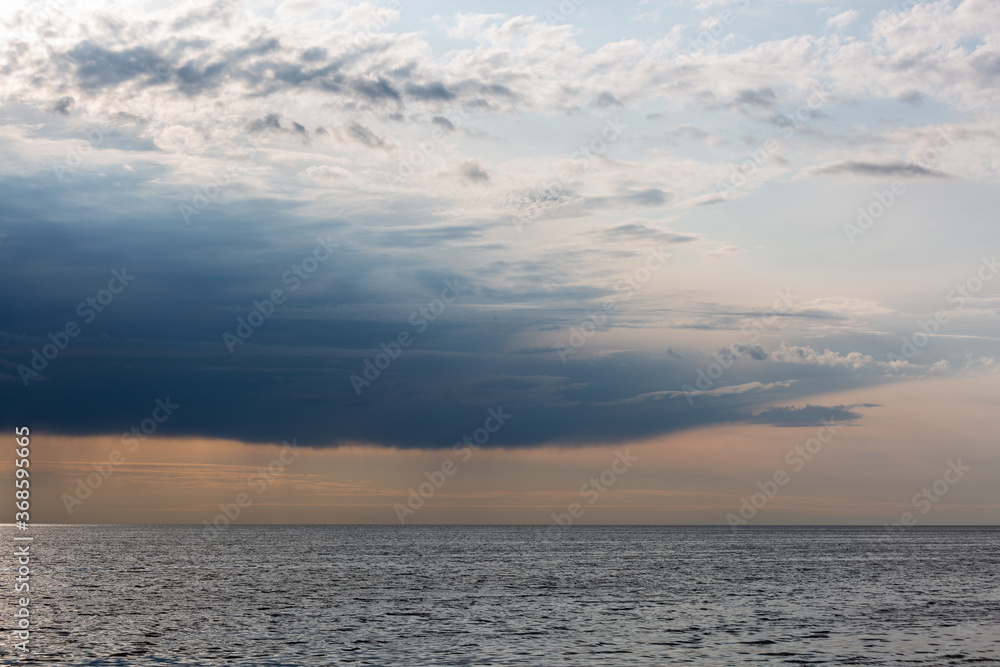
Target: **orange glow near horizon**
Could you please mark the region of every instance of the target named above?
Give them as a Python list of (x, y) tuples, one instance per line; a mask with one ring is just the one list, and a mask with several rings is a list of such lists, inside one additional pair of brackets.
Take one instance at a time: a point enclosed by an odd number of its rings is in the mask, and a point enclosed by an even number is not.
[[(860, 409), (864, 418), (844, 427), (797, 471), (785, 457), (816, 435), (816, 427), (779, 427), (749, 424), (734, 424), (702, 428), (634, 442), (582, 447), (555, 446), (482, 449), (466, 460), (451, 450), (398, 449), (361, 445), (283, 451), (282, 446), (193, 438), (150, 438), (131, 452), (116, 436), (68, 437), (32, 432), (33, 521), (40, 523), (201, 523), (238, 508), (234, 523), (400, 523), (396, 506), (406, 507), (410, 490), (434, 490), (414, 512), (402, 512), (406, 523), (548, 524), (579, 502), (578, 524), (720, 524), (780, 469), (789, 479), (749, 523), (883, 524), (895, 522), (903, 511), (914, 510), (911, 498), (942, 475), (949, 460), (960, 460), (972, 470), (924, 514), (916, 512), (918, 523), (996, 523), (1000, 508), (984, 471), (997, 468), (998, 457), (990, 414), (981, 403), (999, 397), (997, 376), (989, 375), (976, 380), (929, 380), (812, 398), (812, 402), (825, 405), (876, 403), (881, 407)], [(604, 475), (614, 482), (602, 492), (600, 474), (614, 465), (618, 452), (625, 452), (636, 461), (618, 473)], [(110, 465), (116, 449), (124, 460)], [(98, 486), (87, 492), (86, 476)]]

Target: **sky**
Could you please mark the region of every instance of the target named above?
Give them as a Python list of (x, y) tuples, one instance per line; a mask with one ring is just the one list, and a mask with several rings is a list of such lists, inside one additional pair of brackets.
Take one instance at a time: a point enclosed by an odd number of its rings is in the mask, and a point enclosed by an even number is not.
[[(31, 428), (36, 522), (215, 523), (221, 512), (237, 523), (836, 524), (974, 524), (997, 523), (1000, 278), (1000, 230), (995, 223), (1000, 156), (1000, 7), (990, 0), (887, 2), (729, 0), (541, 3), (348, 2), (22, 2), (9, 5), (0, 28), (0, 417), (4, 428)], [(0, 462), (5, 485), (13, 488), (13, 460)]]

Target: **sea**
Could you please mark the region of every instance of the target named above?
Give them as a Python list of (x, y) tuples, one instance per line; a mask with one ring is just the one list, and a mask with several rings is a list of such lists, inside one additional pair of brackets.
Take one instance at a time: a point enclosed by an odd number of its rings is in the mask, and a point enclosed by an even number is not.
[[(16, 649), (16, 561), (9, 546), (2, 561), (0, 665), (351, 665), (543, 665), (702, 665), (706, 666), (825, 665), (903, 666), (1000, 665), (1000, 528), (915, 526), (895, 532), (876, 527), (730, 527), (358, 526), (230, 526), (213, 533), (201, 525), (30, 526), (30, 654)], [(26, 534), (4, 525), (0, 537), (8, 545)]]

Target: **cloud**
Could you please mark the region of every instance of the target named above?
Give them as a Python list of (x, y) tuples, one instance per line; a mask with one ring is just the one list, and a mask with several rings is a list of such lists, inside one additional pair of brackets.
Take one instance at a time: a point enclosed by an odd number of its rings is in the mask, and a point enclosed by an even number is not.
[(626, 240), (630, 242), (634, 239), (658, 243), (675, 244), (689, 243), (700, 240), (699, 236), (690, 234), (678, 233), (658, 228), (657, 221), (640, 218), (627, 220), (619, 225), (604, 230), (600, 233), (605, 239), (618, 241)]
[(327, 183), (333, 181), (341, 181), (349, 176), (349, 171), (341, 167), (332, 165), (318, 165), (309, 167), (299, 174), (320, 183)]
[(849, 9), (829, 18), (826, 22), (826, 26), (837, 29), (844, 29), (855, 21), (859, 16), (859, 12), (855, 9)]
[(827, 349), (820, 353), (808, 346), (796, 346), (783, 343), (778, 348), (770, 353), (769, 360), (786, 363), (803, 364), (836, 367), (843, 367), (855, 370), (870, 366), (881, 365), (872, 356), (856, 352), (852, 352), (842, 355)]
[(647, 189), (627, 191), (620, 196), (620, 200), (628, 203), (646, 207), (655, 207), (664, 205), (672, 199), (672, 194), (659, 188), (647, 188)]
[(251, 133), (259, 133), (270, 129), (273, 130), (280, 130), (284, 129), (281, 123), (281, 119), (280, 114), (272, 113), (260, 119), (255, 120), (250, 124), (249, 129)]
[(746, 420), (750, 422), (785, 427), (806, 427), (819, 426), (831, 422), (851, 422), (859, 419), (863, 416), (853, 408), (860, 407), (876, 407), (868, 403), (863, 406), (853, 405), (821, 406), (807, 404), (803, 407), (784, 406), (768, 408), (755, 413)]
[(398, 102), (402, 100), (401, 94), (390, 82), (385, 79), (380, 77), (374, 78), (364, 78), (354, 80), (351, 85), (354, 91), (359, 93), (368, 100), (372, 102), (378, 102), (386, 100), (392, 100)]
[(759, 345), (748, 345), (737, 343), (728, 348), (722, 348), (725, 349), (730, 349), (734, 352), (747, 356), (753, 360), (762, 361), (769, 359), (769, 355), (765, 349)]
[(666, 399), (687, 399), (700, 396), (721, 397), (767, 392), (776, 389), (785, 389), (796, 383), (795, 379), (770, 383), (752, 382), (736, 385), (729, 385), (707, 390), (683, 391), (672, 390), (652, 392), (639, 395), (626, 401), (631, 402), (659, 401)]
[(462, 175), (468, 180), (474, 183), (490, 183), (490, 176), (480, 164), (474, 160), (467, 160), (462, 164), (461, 171)]
[[(476, 13), (457, 13), (454, 18), (454, 25), (446, 28), (446, 32), (448, 36), (456, 39), (460, 39), (472, 37), (478, 34), (487, 23), (495, 22), (506, 18), (505, 14), (497, 13), (490, 14)], [(447, 21), (442, 17), (436, 17), (438, 23), (447, 25)]]
[(63, 96), (53, 104), (53, 111), (65, 115), (69, 115), (69, 109), (75, 99), (69, 96)]
[(811, 173), (819, 175), (841, 174), (845, 173), (862, 176), (888, 177), (892, 176), (915, 177), (950, 178), (946, 173), (913, 163), (900, 161), (887, 163), (879, 163), (855, 161), (845, 161), (815, 168)]
[(775, 107), (777, 100), (776, 95), (772, 89), (767, 87), (756, 89), (746, 89), (739, 91), (731, 105), (738, 107), (755, 107), (768, 110)]
[(471, 160), (464, 162), (461, 167), (461, 173), (464, 178), (475, 183), (488, 183), (490, 180), (489, 174), (485, 171), (477, 161)]
[[(0, 340), (5, 360), (0, 396), (12, 415), (68, 433), (120, 433), (152, 397), (168, 394), (186, 405), (175, 432), (273, 442), (292, 437), (324, 447), (354, 440), (385, 445), (448, 447), (490, 400), (516, 411), (504, 442), (516, 445), (610, 441), (741, 419), (763, 401), (791, 401), (831, 389), (882, 382), (887, 374), (964, 366), (952, 345), (980, 345), (975, 357), (995, 358), (985, 304), (972, 331), (956, 316), (954, 339), (936, 336), (925, 365), (879, 363), (900, 301), (894, 264), (866, 261), (883, 249), (873, 234), (859, 255), (842, 255), (831, 235), (850, 199), (819, 182), (793, 183), (788, 173), (888, 176), (967, 177), (970, 190), (997, 181), (997, 67), (989, 44), (997, 22), (988, 3), (925, 3), (903, 11), (884, 11), (856, 38), (799, 33), (753, 41), (753, 33), (679, 61), (681, 32), (650, 34), (629, 22), (604, 21), (594, 32), (529, 16), (463, 14), (435, 19), (448, 35), (392, 25), (399, 15), (380, 7), (295, 1), (266, 14), (224, 2), (193, 9), (122, 9), (119, 16), (86, 9), (51, 17), (41, 35), (0, 46), (6, 64), (0, 142), (10, 159), (0, 166), (0, 279), (9, 286), (0, 305)], [(142, 265), (138, 281), (26, 389), (15, 372), (104, 280), (111, 267)], [(360, 396), (348, 381), (440, 293), (443, 280), (458, 278), (470, 287)], [(764, 165), (751, 173), (744, 191), (776, 195), (789, 206), (780, 216), (754, 205), (734, 211), (716, 189), (770, 137), (782, 137)], [(668, 400), (729, 340), (739, 340), (744, 356), (701, 406)], [(687, 249), (626, 301), (615, 287), (654, 243)], [(233, 355), (220, 339), (277, 287), (290, 297)], [(791, 271), (809, 296), (777, 317), (752, 345), (740, 330), (757, 322)], [(955, 144), (938, 165), (919, 167), (901, 160), (933, 143), (935, 128), (912, 124), (931, 112), (947, 120)], [(342, 249), (292, 293), (283, 279), (325, 234), (334, 236)], [(555, 351), (605, 299), (622, 305), (565, 364)], [(976, 239), (991, 239), (975, 201), (964, 202)], [(831, 93), (821, 109), (796, 112), (820, 84)], [(919, 194), (912, 228), (932, 229)], [(745, 252), (736, 276), (714, 259)], [(930, 267), (920, 280), (946, 286), (953, 277)], [(857, 273), (844, 282), (829, 278), (846, 261)], [(613, 142), (606, 139), (609, 119), (625, 127)], [(177, 211), (183, 205), (197, 212), (187, 225)], [(511, 217), (536, 223), (516, 232)]]
[(455, 125), (447, 118), (442, 116), (435, 116), (430, 120), (436, 125), (447, 131), (452, 131), (455, 129)]
[(449, 101), (455, 99), (456, 95), (445, 87), (443, 83), (439, 82), (433, 82), (426, 84), (408, 83), (405, 89), (407, 94), (411, 97), (418, 100), (426, 101), (430, 100), (435, 101)]
[(712, 248), (704, 253), (705, 257), (714, 259), (718, 259), (730, 256), (742, 254), (746, 252), (746, 250), (737, 246), (727, 244), (719, 247)]
[(366, 146), (383, 150), (387, 150), (390, 146), (386, 140), (376, 135), (368, 128), (358, 123), (351, 123), (346, 128), (347, 135)]
[(624, 106), (620, 100), (612, 94), (606, 91), (597, 96), (594, 102), (595, 106), (602, 108), (613, 107), (622, 107)]

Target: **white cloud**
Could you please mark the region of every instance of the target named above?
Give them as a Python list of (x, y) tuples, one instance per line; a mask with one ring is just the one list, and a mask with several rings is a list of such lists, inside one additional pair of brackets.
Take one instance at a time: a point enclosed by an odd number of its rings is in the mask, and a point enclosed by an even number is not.
[(854, 9), (850, 9), (833, 16), (826, 21), (826, 26), (838, 29), (844, 29), (855, 21), (859, 16), (859, 12)]
[(495, 14), (472, 13), (458, 13), (454, 18), (454, 24), (449, 26), (446, 18), (442, 17), (436, 17), (437, 22), (444, 25), (448, 36), (457, 39), (474, 37), (480, 33), (485, 25), (489, 22), (496, 22), (505, 18), (505, 14), (493, 13)]
[(755, 382), (719, 387), (711, 390), (681, 391), (670, 390), (645, 393), (617, 403), (635, 403), (668, 399), (688, 398), (698, 396), (709, 396), (714, 397), (766, 392), (773, 389), (785, 388), (794, 385), (798, 380), (787, 380), (767, 383)]
[(783, 342), (777, 349), (770, 353), (770, 360), (780, 362), (834, 367), (839, 366), (850, 368), (855, 370), (866, 367), (881, 364), (870, 355), (854, 352), (842, 355), (827, 349), (820, 353), (808, 346), (794, 346)]

